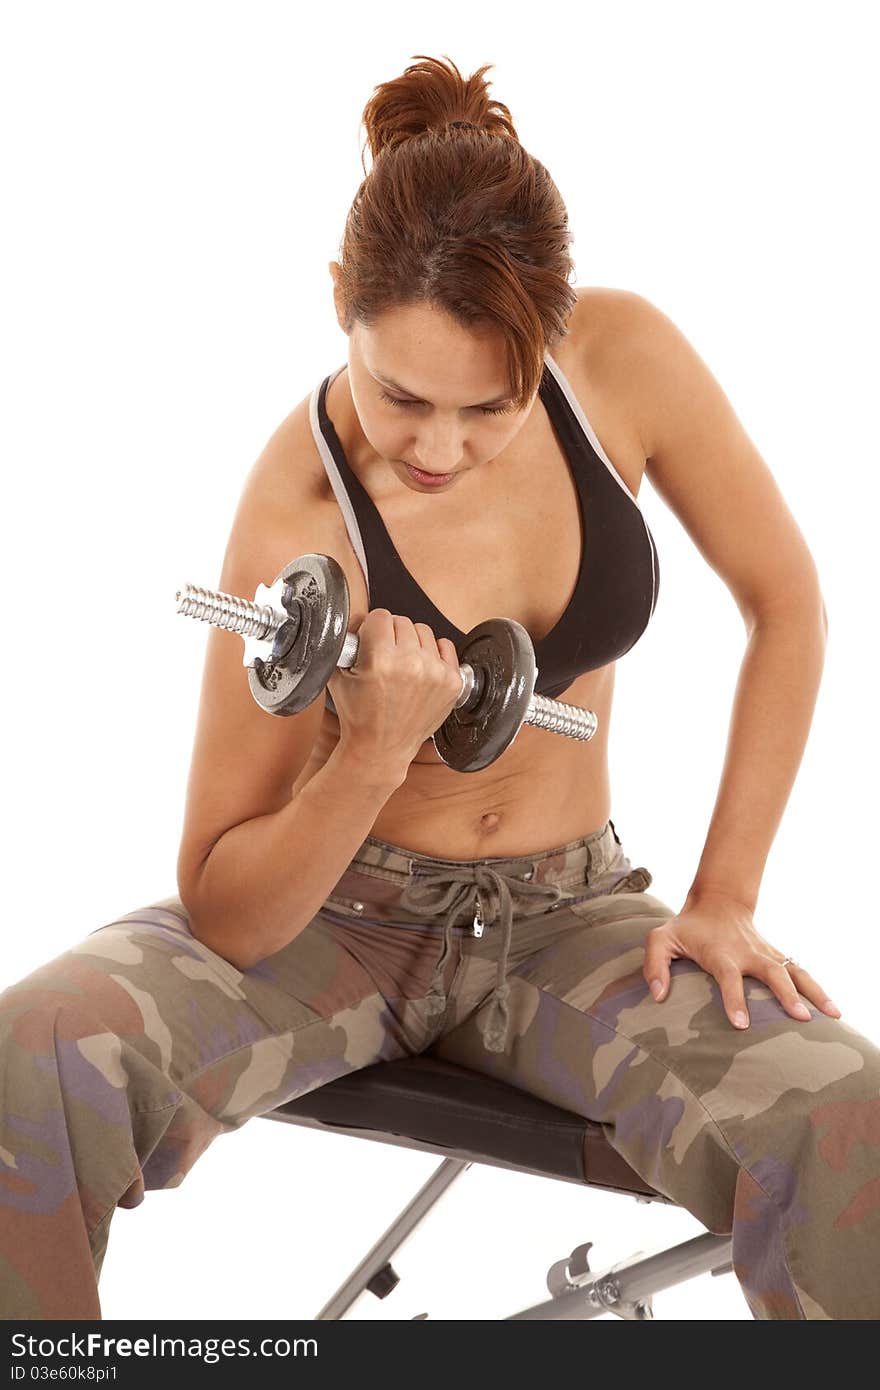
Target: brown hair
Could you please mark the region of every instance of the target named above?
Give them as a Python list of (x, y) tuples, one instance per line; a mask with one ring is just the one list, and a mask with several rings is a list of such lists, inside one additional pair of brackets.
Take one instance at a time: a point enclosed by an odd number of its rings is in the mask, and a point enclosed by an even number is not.
[(340, 280), (346, 331), (358, 320), (368, 327), (388, 308), (426, 301), (474, 332), (500, 332), (506, 341), (509, 387), (519, 408), (525, 408), (541, 379), (544, 351), (565, 336), (567, 320), (576, 303), (567, 212), (548, 170), (521, 146), (507, 106), (490, 99), (484, 77), (490, 63), (465, 79), (452, 61), (412, 55), (422, 60), (405, 68), (403, 75), (376, 87), (361, 117), (374, 162), (362, 181), (349, 212), (339, 250)]

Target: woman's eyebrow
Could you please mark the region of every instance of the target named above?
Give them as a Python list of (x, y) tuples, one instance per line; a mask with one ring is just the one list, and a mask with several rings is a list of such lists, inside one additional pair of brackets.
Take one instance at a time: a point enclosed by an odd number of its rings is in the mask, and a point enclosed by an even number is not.
[[(411, 391), (379, 373), (374, 371), (370, 374), (382, 384), (417, 401), (422, 401), (417, 395)], [(508, 392), (491, 400), (480, 403), (473, 408), (484, 408), (509, 403), (512, 398)]]

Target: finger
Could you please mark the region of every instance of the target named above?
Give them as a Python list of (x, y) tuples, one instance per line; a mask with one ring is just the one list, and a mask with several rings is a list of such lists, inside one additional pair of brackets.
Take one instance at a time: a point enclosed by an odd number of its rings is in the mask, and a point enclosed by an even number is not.
[(393, 615), (393, 622), (396, 644), (400, 647), (418, 649), (422, 644), (412, 620), (402, 615)]
[(439, 638), (437, 641), (438, 649), (443, 659), (454, 666), (456, 670), (460, 670), (460, 665), (458, 653), (455, 644), (451, 639), (445, 638)]
[(746, 1003), (742, 972), (732, 961), (717, 967), (713, 972), (721, 990), (723, 1006), (732, 1024), (739, 1029), (748, 1027), (750, 1021)]
[(457, 650), (454, 643), (449, 638), (438, 638), (437, 643), (438, 651), (442, 660), (454, 677), (454, 697), (457, 702), (467, 687), (464, 680)]
[(376, 608), (368, 611), (360, 627), (368, 631), (375, 629), (385, 634), (393, 632), (394, 615), (386, 608)]
[(787, 968), (780, 963), (762, 957), (755, 963), (752, 972), (767, 983), (788, 1013), (794, 1018), (800, 1021), (808, 1021), (813, 1018), (809, 1009), (799, 996), (798, 991)]
[(841, 1011), (814, 978), (802, 967), (790, 962), (785, 968), (797, 987), (798, 993), (808, 999), (824, 1012), (833, 1017), (841, 1018)]
[(666, 996), (670, 983), (670, 970), (669, 966), (671, 955), (668, 936), (664, 936), (661, 925), (648, 931), (645, 940), (645, 955), (643, 969), (644, 976), (655, 999), (660, 1003)]
[(358, 643), (357, 664), (365, 667), (369, 662), (373, 653), (384, 647), (394, 647), (394, 627), (393, 616), (388, 609), (378, 608), (369, 611), (357, 631)]
[(428, 624), (421, 622), (415, 622), (413, 626), (419, 642), (423, 649), (435, 652), (439, 652), (439, 648), (437, 640), (431, 628)]

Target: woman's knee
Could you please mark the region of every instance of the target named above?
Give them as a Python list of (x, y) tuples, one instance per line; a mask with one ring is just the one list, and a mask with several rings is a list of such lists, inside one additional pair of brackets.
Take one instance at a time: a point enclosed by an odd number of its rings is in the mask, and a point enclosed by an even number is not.
[[(69, 1068), (72, 1054), (96, 1068), (114, 1087), (123, 1084), (122, 1053), (141, 1052), (148, 1067), (166, 1070), (171, 1060), (171, 1043), (176, 1015), (186, 1008), (187, 978), (179, 960), (191, 938), (181, 916), (168, 914), (164, 904), (154, 904), (99, 928), (0, 993), (0, 1045), (5, 1063), (20, 1066), (55, 1053), (60, 1063), (66, 1054)], [(127, 1072), (142, 1070), (128, 1065)]]

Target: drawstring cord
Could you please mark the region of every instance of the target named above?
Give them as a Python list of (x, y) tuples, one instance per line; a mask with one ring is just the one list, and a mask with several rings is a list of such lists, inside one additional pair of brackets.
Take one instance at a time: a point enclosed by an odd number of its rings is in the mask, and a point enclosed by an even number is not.
[(512, 875), (506, 875), (481, 862), (464, 865), (450, 865), (420, 873), (409, 882), (400, 899), (400, 906), (416, 915), (435, 917), (445, 911), (443, 950), (433, 974), (427, 1000), (429, 1016), (439, 1015), (445, 1009), (447, 1000), (443, 984), (443, 972), (451, 950), (451, 928), (458, 913), (475, 911), (473, 927), (481, 926), (486, 905), (498, 900), (497, 918), (502, 927), (502, 948), (499, 956), (495, 988), (492, 995), (492, 1007), (483, 1037), (485, 1049), (495, 1052), (503, 1052), (509, 1017), (507, 1002), (509, 987), (506, 977), (507, 963), (512, 931), (513, 908), (511, 888), (521, 897), (560, 899), (564, 892), (558, 885), (534, 882)]

